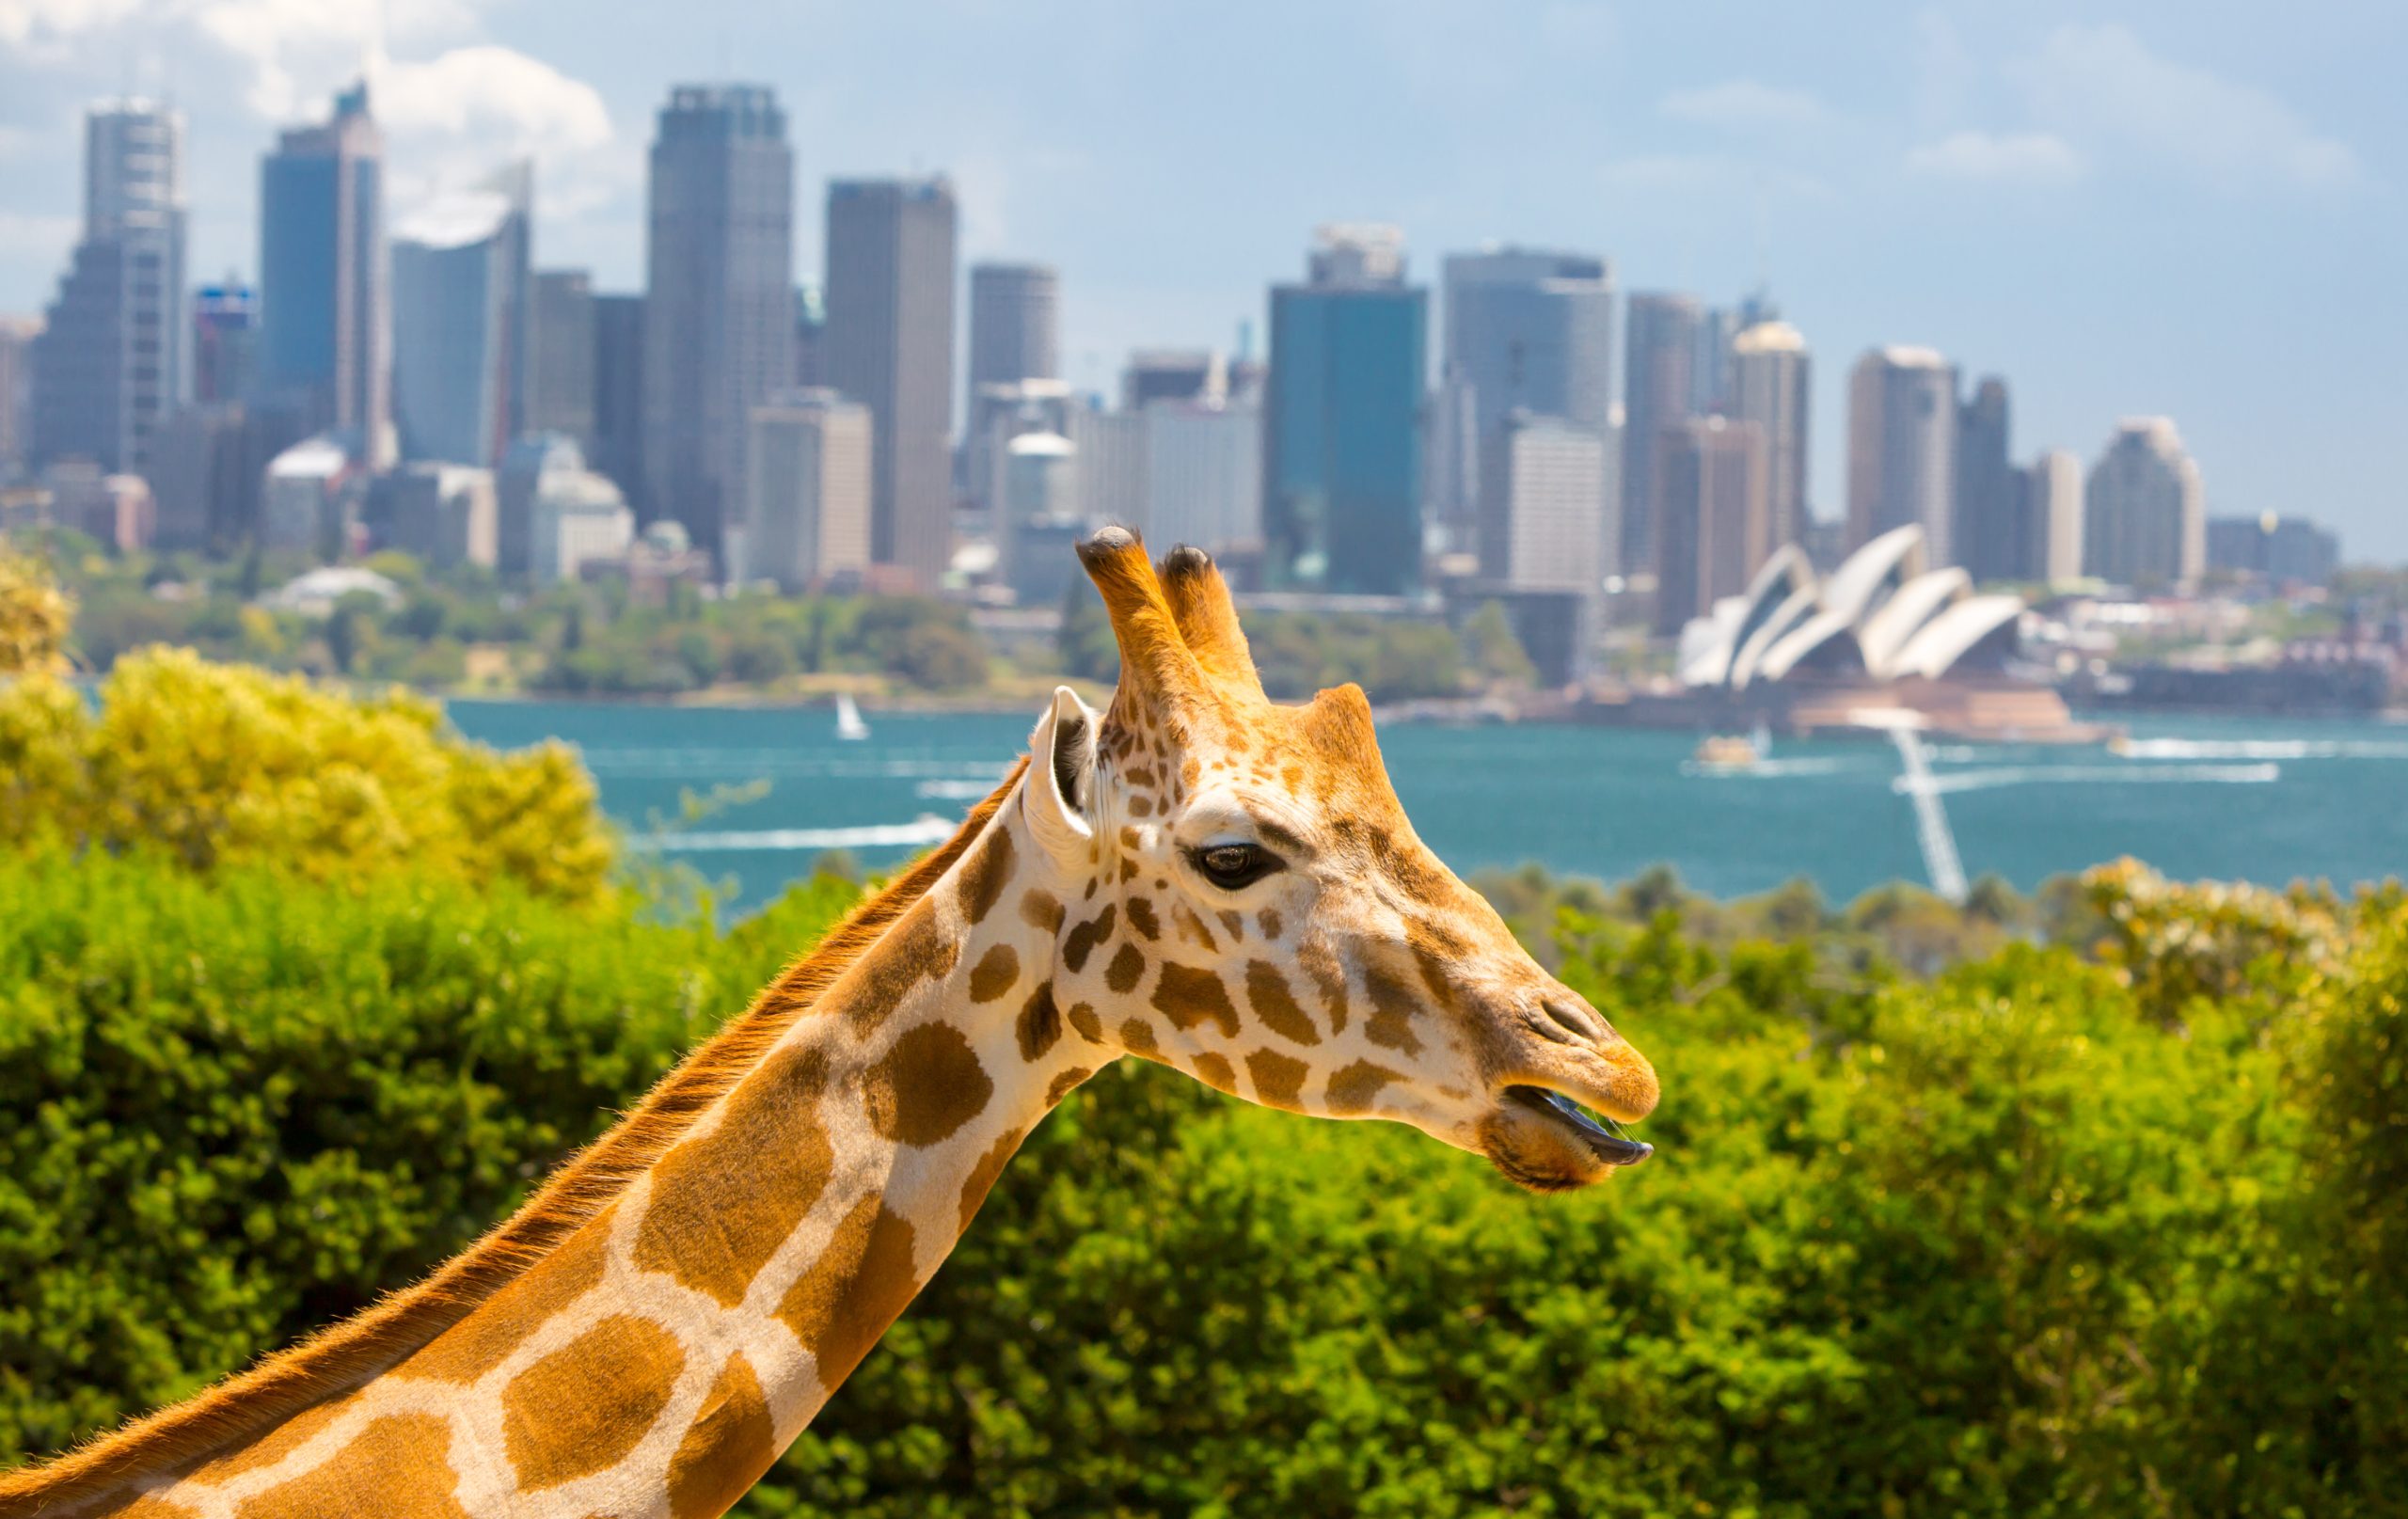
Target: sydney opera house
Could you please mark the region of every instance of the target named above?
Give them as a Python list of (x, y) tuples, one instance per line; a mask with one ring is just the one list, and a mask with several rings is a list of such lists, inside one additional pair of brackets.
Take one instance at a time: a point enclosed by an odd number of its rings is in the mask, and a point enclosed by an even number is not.
[(2073, 721), (2054, 689), (2014, 670), (2024, 603), (2015, 595), (1978, 593), (1962, 567), (1928, 567), (1922, 528), (1907, 525), (1870, 540), (1830, 574), (1819, 578), (1798, 547), (1783, 546), (1767, 561), (1742, 594), (1723, 598), (1683, 629), (1677, 650), (1678, 690), (1637, 694), (1608, 719), (1660, 725), (1751, 726), (1760, 723), (1792, 733), (1899, 725), (1977, 737), (2065, 740), (2095, 736)]

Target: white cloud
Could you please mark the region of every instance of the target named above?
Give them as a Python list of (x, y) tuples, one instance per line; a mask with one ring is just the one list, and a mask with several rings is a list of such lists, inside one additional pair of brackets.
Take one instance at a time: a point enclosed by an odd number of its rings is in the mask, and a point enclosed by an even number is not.
[(1821, 121), (1828, 113), (1819, 100), (1806, 91), (1766, 85), (1751, 79), (1740, 78), (1666, 95), (1659, 106), (1664, 115), (1677, 119), (1724, 128), (1744, 129), (1806, 126)]
[(2066, 24), (2052, 32), (2036, 56), (2009, 68), (2039, 119), (2074, 139), (2112, 141), (2228, 188), (2271, 182), (2310, 187), (2346, 186), (2362, 177), (2358, 159), (2345, 143), (2319, 133), (2275, 97), (2260, 88), (2156, 55), (2125, 26)]
[(388, 134), (391, 198), (398, 210), (482, 180), (504, 162), (524, 158), (536, 162), (538, 214), (547, 222), (573, 220), (606, 207), (641, 182), (642, 162), (617, 144), (607, 106), (594, 87), (507, 47), (482, 44), (452, 49), (425, 62), (383, 62), (371, 71), (372, 108)]
[(1724, 198), (1761, 192), (1802, 199), (1826, 199), (1832, 194), (1830, 186), (1814, 176), (1769, 166), (1723, 153), (1667, 153), (1636, 155), (1605, 163), (1598, 171), (1599, 181), (1609, 189), (1633, 193), (1702, 192)]
[(2064, 140), (2047, 133), (1992, 134), (1962, 130), (1937, 142), (1914, 148), (1905, 157), (1909, 173), (1931, 178), (1991, 183), (2053, 184), (2069, 182), (2081, 177), (2084, 168), (2081, 155)]

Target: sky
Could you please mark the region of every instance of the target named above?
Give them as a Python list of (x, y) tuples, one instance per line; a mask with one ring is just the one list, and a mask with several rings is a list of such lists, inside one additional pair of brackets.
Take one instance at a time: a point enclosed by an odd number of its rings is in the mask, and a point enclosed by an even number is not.
[(1682, 289), (1727, 303), (1762, 282), (1814, 350), (1814, 509), (1841, 511), (1846, 367), (1871, 344), (1923, 343), (2012, 386), (2018, 455), (2059, 446), (2095, 459), (2123, 415), (2172, 416), (2205, 474), (2210, 514), (2293, 513), (2337, 526), (2352, 560), (2408, 562), (2408, 7), (2387, 0), (2232, 4), (1600, 3), (1584, 0), (919, 0), (595, 6), (584, 0), (0, 0), (0, 311), (40, 309), (76, 235), (82, 106), (125, 91), (169, 95), (185, 114), (195, 277), (255, 269), (257, 160), (277, 127), (322, 116), (331, 89), (366, 68), (387, 132), (395, 212), (522, 152), (538, 162), (538, 262), (591, 268), (606, 289), (642, 285), (644, 159), (655, 113), (672, 84), (734, 78), (771, 84), (787, 105), (798, 169), (797, 277), (817, 278), (827, 177), (945, 170), (962, 202), (962, 256), (1041, 259), (1062, 268), (1067, 377), (1106, 390), (1130, 347), (1261, 341), (1267, 284), (1298, 277), (1316, 223), (1370, 219), (1402, 226), (1418, 279), (1447, 253), (1498, 241), (1608, 253), (1623, 290)]

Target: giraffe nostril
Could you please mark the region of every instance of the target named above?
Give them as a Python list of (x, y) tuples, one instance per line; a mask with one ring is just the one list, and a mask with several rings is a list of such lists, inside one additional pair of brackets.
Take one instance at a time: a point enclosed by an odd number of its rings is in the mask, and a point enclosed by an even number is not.
[(1540, 1005), (1548, 1020), (1557, 1027), (1583, 1042), (1598, 1043), (1611, 1037), (1611, 1031), (1603, 1019), (1579, 999), (1563, 996), (1546, 996), (1540, 999)]

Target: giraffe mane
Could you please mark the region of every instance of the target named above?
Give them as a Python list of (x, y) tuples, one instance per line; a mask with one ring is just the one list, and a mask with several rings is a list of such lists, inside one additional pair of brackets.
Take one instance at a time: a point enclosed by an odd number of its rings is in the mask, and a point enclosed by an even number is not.
[(68, 1512), (154, 1476), (176, 1475), (265, 1433), (310, 1406), (349, 1392), (394, 1367), (446, 1331), (597, 1214), (664, 1155), (700, 1116), (752, 1069), (780, 1036), (912, 906), (917, 903), (978, 837), (1026, 771), (1023, 755), (995, 791), (974, 807), (953, 836), (875, 895), (860, 903), (811, 950), (792, 962), (738, 1015), (685, 1057), (618, 1124), (561, 1164), (537, 1193), (508, 1218), (422, 1279), (221, 1381), (203, 1392), (49, 1460), (0, 1474), (0, 1508), (30, 1498)]

